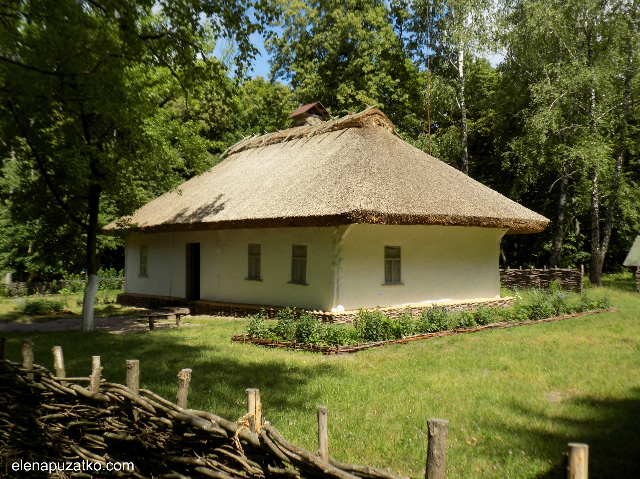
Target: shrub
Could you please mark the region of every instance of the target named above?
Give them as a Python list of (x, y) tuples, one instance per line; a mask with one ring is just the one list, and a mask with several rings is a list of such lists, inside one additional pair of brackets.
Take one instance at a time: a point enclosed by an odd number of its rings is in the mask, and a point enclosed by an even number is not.
[(273, 331), (278, 338), (285, 341), (293, 341), (295, 336), (297, 313), (295, 309), (287, 307), (278, 311), (276, 315), (276, 319), (277, 321)]
[(358, 343), (358, 335), (356, 330), (348, 328), (344, 326), (328, 324), (330, 325), (321, 325), (319, 329), (319, 341), (327, 345), (332, 346), (349, 345)]
[(118, 291), (123, 289), (124, 279), (123, 275), (123, 271), (119, 271), (113, 268), (105, 269), (101, 268), (98, 270), (99, 284), (98, 291)]
[(320, 323), (313, 315), (307, 312), (303, 312), (295, 323), (295, 328), (294, 337), (297, 342), (302, 343), (317, 343), (319, 339), (319, 329)]
[(41, 298), (37, 298), (39, 299), (25, 300), (20, 301), (16, 309), (20, 312), (31, 315), (38, 315), (56, 312), (60, 312), (64, 309), (65, 303), (55, 300), (48, 300)]
[(247, 331), (250, 337), (252, 338), (265, 339), (269, 331), (269, 328), (266, 323), (266, 316), (263, 309), (257, 314), (248, 316), (248, 322)]
[(538, 320), (552, 317), (554, 312), (554, 306), (552, 303), (551, 295), (545, 291), (537, 290), (533, 292), (532, 297), (531, 304), (526, 307), (528, 315), (528, 319), (533, 320)]
[(481, 325), (485, 325), (490, 324), (495, 321), (497, 314), (496, 310), (493, 308), (485, 308), (481, 305), (473, 314), (474, 320), (476, 324)]
[[(354, 326), (360, 338), (365, 342), (372, 342), (384, 339), (385, 335), (388, 331), (388, 320), (378, 308), (373, 312), (363, 310), (361, 307), (354, 320)], [(385, 324), (385, 317), (387, 320), (387, 324)]]
[(569, 311), (569, 307), (567, 299), (568, 299), (568, 295), (563, 292), (558, 292), (552, 295), (552, 300), (551, 300), (553, 311), (554, 316), (561, 316), (567, 314)]
[(469, 328), (475, 326), (476, 322), (473, 314), (467, 311), (459, 311), (454, 319), (454, 323), (456, 328)]
[(399, 331), (400, 337), (405, 337), (414, 334), (415, 327), (415, 323), (412, 312), (411, 308), (407, 307), (398, 316), (395, 321), (397, 322)]
[(443, 307), (441, 308), (434, 305), (432, 308), (426, 308), (422, 309), (421, 314), (416, 323), (415, 327), (415, 331), (419, 333), (428, 333), (441, 331), (447, 329), (448, 326), (447, 309)]

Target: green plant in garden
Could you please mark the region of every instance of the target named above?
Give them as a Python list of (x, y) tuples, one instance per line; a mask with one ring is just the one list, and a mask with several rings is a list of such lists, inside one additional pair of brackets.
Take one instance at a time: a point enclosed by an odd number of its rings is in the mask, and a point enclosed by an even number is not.
[(455, 315), (453, 319), (456, 328), (469, 328), (477, 325), (474, 316), (474, 314), (467, 311), (462, 310), (454, 314)]
[(320, 337), (319, 330), (320, 322), (310, 313), (305, 311), (300, 316), (295, 323), (295, 329), (294, 336), (297, 343), (310, 343), (314, 344), (318, 342)]
[(354, 320), (354, 326), (360, 337), (364, 342), (371, 342), (378, 341), (384, 338), (386, 330), (388, 332), (388, 323), (385, 325), (385, 316), (378, 307), (373, 311), (367, 311), (362, 308), (360, 308)]
[(485, 308), (481, 305), (473, 314), (474, 320), (476, 324), (481, 325), (485, 325), (490, 324), (495, 321), (495, 319), (497, 316), (497, 312), (495, 308)]
[(287, 307), (278, 311), (276, 317), (277, 322), (273, 330), (273, 331), (278, 338), (287, 341), (293, 341), (295, 336), (296, 327), (297, 313), (295, 309)]
[(554, 311), (554, 307), (551, 296), (548, 291), (535, 290), (531, 298), (531, 304), (527, 307), (528, 313), (528, 319), (533, 320), (538, 320), (547, 318), (553, 316)]
[(49, 300), (42, 298), (37, 298), (35, 299), (19, 301), (16, 310), (23, 313), (31, 315), (39, 315), (62, 311), (66, 305), (66, 302), (55, 300)]
[(433, 307), (423, 309), (419, 318), (416, 324), (416, 328), (415, 329), (417, 333), (429, 333), (441, 331), (447, 329), (448, 325), (448, 310), (443, 307), (438, 307), (434, 305)]

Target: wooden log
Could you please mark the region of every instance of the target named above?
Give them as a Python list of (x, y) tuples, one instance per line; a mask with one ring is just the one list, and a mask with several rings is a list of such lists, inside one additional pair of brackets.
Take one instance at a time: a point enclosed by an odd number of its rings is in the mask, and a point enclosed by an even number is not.
[(588, 445), (581, 443), (568, 443), (569, 450), (568, 454), (567, 475), (567, 479), (588, 479)]
[[(33, 346), (33, 341), (29, 339), (23, 339), (22, 346), (23, 368), (28, 371), (33, 370), (34, 357)], [(27, 380), (33, 380), (33, 373), (27, 373)]]
[(185, 368), (187, 369), (182, 369), (178, 375), (179, 380), (178, 387), (177, 397), (176, 402), (177, 406), (183, 409), (187, 407), (187, 401), (190, 379), (191, 381), (191, 369)]
[(155, 320), (153, 316), (151, 314), (149, 317), (148, 315), (149, 329), (150, 331), (154, 330), (155, 326)]
[(448, 421), (441, 419), (428, 419), (428, 444), (425, 479), (445, 479), (445, 470), (446, 446), (448, 427)]
[[(52, 348), (52, 352), (54, 359), (54, 368), (57, 378), (65, 378), (66, 376), (65, 368), (64, 363), (63, 352), (61, 346), (55, 346)], [(68, 383), (65, 381), (61, 381), (62, 386)]]
[(6, 358), (6, 351), (7, 337), (1, 337), (0, 340), (0, 360), (5, 360)]
[(328, 438), (327, 417), (328, 407), (320, 404), (317, 408), (318, 430), (318, 453), (321, 459), (325, 461), (329, 461), (328, 444)]
[(126, 360), (126, 385), (135, 395), (139, 395), (139, 380), (140, 376), (139, 367), (139, 360), (134, 359), (132, 360)]
[(89, 390), (94, 394), (98, 393), (99, 391), (102, 370), (100, 360), (100, 356), (92, 356), (92, 370)]

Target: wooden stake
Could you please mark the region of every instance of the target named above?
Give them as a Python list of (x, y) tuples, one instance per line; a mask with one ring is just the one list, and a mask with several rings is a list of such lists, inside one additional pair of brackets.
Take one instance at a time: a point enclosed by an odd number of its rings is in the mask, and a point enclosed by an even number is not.
[(192, 370), (187, 368), (186, 369), (182, 369), (178, 375), (179, 380), (177, 396), (176, 403), (178, 407), (185, 408), (187, 407), (187, 401), (189, 386), (191, 375)]
[(100, 356), (92, 356), (92, 371), (90, 379), (90, 391), (95, 394), (99, 391), (100, 384), (101, 380), (101, 375), (102, 369), (100, 361)]
[(126, 360), (126, 385), (134, 394), (139, 395), (139, 379), (140, 375), (139, 370), (139, 360), (134, 359), (132, 360)]
[[(34, 359), (33, 344), (32, 340), (28, 339), (23, 339), (22, 344), (23, 368), (27, 370), (27, 371), (31, 371), (33, 368)], [(33, 374), (28, 372), (27, 377), (28, 380), (33, 380)]]
[[(65, 378), (66, 376), (65, 368), (64, 363), (63, 352), (61, 346), (53, 346), (52, 350), (54, 361), (54, 368), (56, 377), (61, 378)], [(66, 385), (66, 381), (61, 381), (61, 384)]]
[(6, 358), (6, 349), (7, 337), (1, 337), (0, 340), (0, 360), (5, 360)]
[(317, 408), (318, 428), (318, 453), (321, 459), (327, 462), (329, 457), (328, 452), (328, 438), (327, 417), (328, 407), (320, 404)]
[(148, 320), (149, 322), (149, 330), (154, 330), (155, 325), (154, 322), (154, 318), (153, 316), (149, 316)]
[(246, 388), (247, 400), (247, 413), (250, 417), (249, 418), (250, 424), (253, 417), (253, 422), (250, 427), (251, 431), (255, 433), (257, 428), (256, 425), (256, 389), (252, 388)]
[(428, 419), (428, 446), (425, 477), (427, 479), (445, 479), (445, 470), (446, 446), (448, 427), (448, 421), (441, 419)]
[(569, 451), (568, 456), (567, 479), (588, 479), (588, 445), (581, 443), (568, 443)]
[(264, 423), (263, 413), (261, 401), (260, 396), (260, 391), (257, 387), (255, 390), (256, 416), (256, 433), (260, 435), (260, 432)]

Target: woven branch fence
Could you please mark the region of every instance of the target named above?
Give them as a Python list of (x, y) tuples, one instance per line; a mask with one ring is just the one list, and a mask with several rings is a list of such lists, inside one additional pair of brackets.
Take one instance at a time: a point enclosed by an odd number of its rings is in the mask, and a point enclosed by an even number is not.
[[(91, 376), (85, 377), (66, 377), (62, 349), (58, 346), (53, 348), (55, 374), (44, 367), (34, 364), (33, 343), (27, 339), (22, 344), (22, 363), (5, 360), (6, 338), (0, 338), (0, 477), (76, 477), (59, 472), (54, 476), (37, 473), (14, 472), (18, 463), (70, 462), (88, 461), (101, 467), (100, 477), (172, 478), (181, 479), (211, 477), (219, 479), (281, 478), (298, 479), (329, 477), (340, 479), (409, 479), (380, 469), (341, 463), (328, 455), (327, 408), (318, 405), (318, 423), (319, 453), (313, 453), (292, 445), (272, 426), (264, 420), (259, 390), (247, 389), (247, 414), (236, 423), (208, 412), (186, 409), (191, 370), (183, 369), (179, 374), (176, 405), (150, 391), (139, 387), (139, 361), (127, 360), (127, 386), (103, 380), (99, 356), (93, 356)], [(447, 421), (430, 418), (426, 476), (435, 479), (444, 479)], [(126, 472), (106, 471), (107, 463), (133, 463), (135, 470)]]
[(535, 269), (537, 268), (524, 269), (521, 267), (518, 269), (500, 269), (500, 281), (508, 288), (535, 288), (548, 289), (552, 281), (559, 283), (562, 288), (568, 291), (573, 291), (579, 293), (583, 293), (584, 277), (584, 268), (581, 264), (579, 269), (549, 268)]

